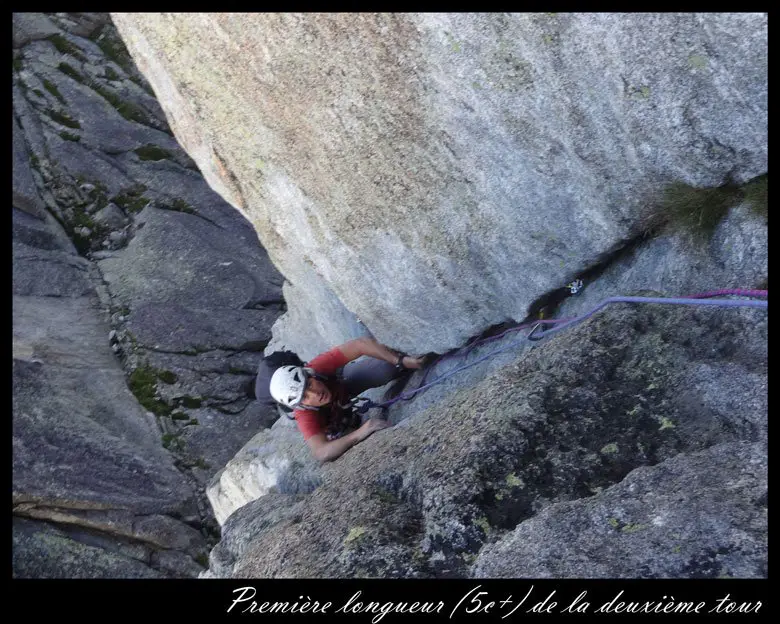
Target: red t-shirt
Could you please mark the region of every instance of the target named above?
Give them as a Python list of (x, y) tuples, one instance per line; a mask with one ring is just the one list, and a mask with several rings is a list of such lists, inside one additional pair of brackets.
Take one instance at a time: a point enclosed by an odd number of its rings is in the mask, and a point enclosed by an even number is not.
[[(337, 381), (325, 382), (325, 384), (331, 392), (332, 399), (330, 403), (319, 408), (319, 410), (295, 409), (293, 415), (305, 440), (316, 434), (326, 432), (331, 421), (341, 411), (337, 404), (344, 401), (348, 398), (342, 384)], [(309, 362), (306, 366), (323, 375), (331, 375), (351, 361), (335, 346), (333, 349), (319, 355)]]

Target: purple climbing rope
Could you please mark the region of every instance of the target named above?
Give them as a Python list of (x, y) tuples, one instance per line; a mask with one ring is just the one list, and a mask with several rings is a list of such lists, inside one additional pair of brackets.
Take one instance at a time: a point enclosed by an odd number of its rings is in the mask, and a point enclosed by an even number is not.
[(753, 297), (767, 297), (767, 290), (756, 290), (734, 289), (724, 289), (692, 295), (688, 298), (704, 298), (717, 296), (730, 295)]
[(402, 400), (409, 400), (417, 394), (441, 382), (454, 374), (476, 365), (494, 356), (517, 346), (529, 338), (523, 335), (523, 340), (514, 342), (500, 349), (491, 352), (473, 362), (451, 370), (429, 383), (425, 383), (428, 373), (436, 364), (458, 355), (467, 355), (474, 347), (498, 340), (507, 335), (525, 328), (534, 327), (529, 337), (535, 333), (539, 325), (555, 325), (544, 331), (537, 340), (572, 326), (587, 319), (611, 303), (649, 303), (679, 305), (703, 305), (725, 307), (747, 307), (768, 309), (768, 302), (745, 299), (710, 299), (710, 297), (733, 295), (744, 297), (767, 297), (768, 290), (722, 289), (681, 298), (647, 297), (612, 297), (604, 300), (590, 311), (577, 317), (558, 319), (542, 319), (516, 326), (507, 330), (496, 336), (472, 342), (462, 349), (435, 359), (423, 377), (420, 387), (382, 403), (375, 403), (367, 399), (357, 410), (362, 413), (373, 407), (386, 408)]

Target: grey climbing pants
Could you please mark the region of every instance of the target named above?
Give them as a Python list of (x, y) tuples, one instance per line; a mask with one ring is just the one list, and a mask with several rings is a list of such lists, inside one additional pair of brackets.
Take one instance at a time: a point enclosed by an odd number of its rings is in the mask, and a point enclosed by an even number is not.
[(370, 388), (383, 386), (401, 374), (394, 365), (382, 360), (372, 357), (364, 356), (345, 365), (343, 372), (343, 382), (350, 397), (354, 397)]

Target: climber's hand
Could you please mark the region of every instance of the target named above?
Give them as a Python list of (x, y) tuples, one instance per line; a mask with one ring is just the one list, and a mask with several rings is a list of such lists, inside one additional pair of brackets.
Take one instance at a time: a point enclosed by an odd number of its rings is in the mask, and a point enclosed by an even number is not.
[(425, 360), (424, 356), (420, 357), (408, 356), (408, 355), (403, 358), (402, 363), (403, 367), (409, 369), (417, 369), (421, 368), (424, 364)]
[(357, 431), (360, 432), (360, 437), (363, 441), (373, 433), (380, 430), (392, 426), (388, 421), (375, 417), (370, 419), (363, 423)]

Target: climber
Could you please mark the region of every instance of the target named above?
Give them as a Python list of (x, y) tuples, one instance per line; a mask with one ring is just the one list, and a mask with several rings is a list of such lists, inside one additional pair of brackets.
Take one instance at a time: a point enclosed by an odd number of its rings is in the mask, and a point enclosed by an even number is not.
[[(322, 462), (334, 460), (373, 433), (389, 426), (388, 421), (375, 417), (367, 420), (359, 426), (360, 416), (353, 412), (351, 401), (365, 389), (382, 386), (409, 370), (421, 368), (425, 359), (393, 351), (369, 337), (361, 337), (347, 342), (319, 355), (304, 366), (289, 365), (281, 366), (271, 376), (269, 387), (271, 397), (282, 406), (293, 410), (295, 420), (315, 458)], [(369, 356), (364, 360), (354, 362), (362, 356)]]

